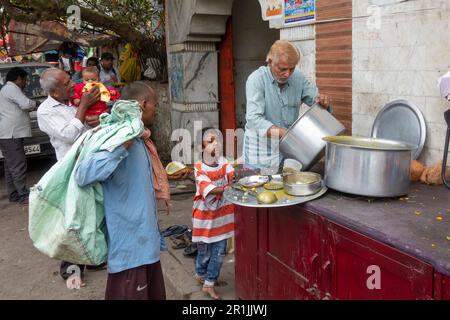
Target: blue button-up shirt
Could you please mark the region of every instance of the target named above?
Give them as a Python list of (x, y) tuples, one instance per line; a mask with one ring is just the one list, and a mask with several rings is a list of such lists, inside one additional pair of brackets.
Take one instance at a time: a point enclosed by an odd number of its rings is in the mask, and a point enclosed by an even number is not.
[(278, 151), (279, 143), (279, 139), (275, 138), (271, 139), (267, 137), (267, 131), (273, 125), (280, 127), (287, 128), (291, 126), (299, 116), (299, 109), (302, 102), (309, 106), (313, 105), (315, 99), (319, 94), (317, 87), (308, 81), (302, 73), (297, 68), (292, 74), (283, 88), (279, 87), (268, 66), (262, 66), (251, 74), (248, 79), (246, 85), (246, 93), (247, 101), (245, 134), (244, 139), (244, 162), (259, 168), (277, 167), (283, 159)]
[(144, 143), (141, 139), (135, 139), (128, 151), (122, 146), (116, 148), (113, 152), (105, 151), (96, 152), (81, 161), (76, 169), (75, 178), (80, 187), (101, 181), (103, 186), (105, 215), (107, 227), (108, 257), (108, 269), (109, 273), (115, 273), (144, 265), (156, 263), (160, 260), (160, 236), (156, 212), (157, 208), (152, 176), (151, 161)]

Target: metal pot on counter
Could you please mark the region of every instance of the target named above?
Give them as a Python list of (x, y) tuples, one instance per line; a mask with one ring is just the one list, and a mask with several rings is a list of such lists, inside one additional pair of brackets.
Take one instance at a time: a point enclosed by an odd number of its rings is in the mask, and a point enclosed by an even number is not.
[(287, 131), (285, 135), (280, 141), (280, 151), (285, 157), (297, 160), (302, 164), (302, 170), (307, 171), (323, 156), (326, 146), (326, 142), (321, 139), (324, 137), (338, 135), (344, 131), (345, 127), (334, 117), (320, 106), (315, 104), (299, 117)]
[(394, 197), (408, 194), (410, 185), (410, 167), (412, 156), (412, 151), (417, 147), (412, 145), (400, 142), (382, 139), (342, 136), (331, 136), (323, 138), (326, 143), (325, 178), (325, 183), (328, 187), (342, 192), (359, 195), (373, 197)]

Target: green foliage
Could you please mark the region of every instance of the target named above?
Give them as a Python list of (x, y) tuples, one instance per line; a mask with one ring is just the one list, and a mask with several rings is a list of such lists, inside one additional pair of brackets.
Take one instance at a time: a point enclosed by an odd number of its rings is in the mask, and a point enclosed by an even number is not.
[[(22, 0), (0, 0), (0, 4), (4, 11), (7, 17), (3, 17), (3, 21), (7, 22), (8, 18), (13, 18), (19, 21), (31, 23), (47, 20), (65, 22), (67, 18), (67, 7), (71, 5), (78, 5), (82, 10), (81, 24), (88, 30), (94, 29), (106, 33), (119, 35), (124, 38), (124, 34), (120, 33), (124, 26), (129, 29), (130, 33), (137, 32), (144, 38), (160, 38), (164, 37), (164, 9), (162, 0), (112, 0), (108, 1), (92, 0), (30, 0), (26, 1)], [(89, 16), (83, 13), (90, 12)]]
[(163, 23), (159, 23), (164, 17), (164, 13), (162, 3), (158, 3), (158, 1), (146, 0), (113, 0), (109, 1), (87, 0), (82, 1), (75, 1), (79, 5), (102, 13), (113, 18), (120, 24), (128, 24), (147, 37), (158, 37), (162, 30), (155, 30), (159, 25), (158, 29), (163, 28)]

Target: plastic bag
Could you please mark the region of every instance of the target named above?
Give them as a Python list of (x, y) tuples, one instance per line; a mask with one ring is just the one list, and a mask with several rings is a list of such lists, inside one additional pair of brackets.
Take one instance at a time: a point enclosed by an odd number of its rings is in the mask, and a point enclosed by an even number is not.
[(107, 256), (106, 225), (104, 216), (103, 189), (100, 183), (85, 187), (79, 187), (75, 179), (75, 169), (78, 162), (83, 160), (87, 155), (100, 150), (107, 150), (111, 151), (125, 142), (141, 135), (144, 129), (142, 122), (139, 104), (135, 101), (129, 101), (119, 100), (114, 106), (110, 114), (102, 114), (100, 118), (100, 126), (86, 132), (78, 139), (65, 156), (52, 167), (30, 191), (29, 220), (29, 235), (35, 247), (49, 257), (70, 262), (75, 264), (98, 265), (106, 261)]

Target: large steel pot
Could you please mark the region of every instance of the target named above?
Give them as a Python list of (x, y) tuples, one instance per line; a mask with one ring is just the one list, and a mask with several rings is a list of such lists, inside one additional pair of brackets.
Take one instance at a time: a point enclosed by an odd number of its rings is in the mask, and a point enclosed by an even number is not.
[(308, 171), (323, 155), (325, 150), (326, 144), (322, 139), (324, 137), (337, 135), (341, 133), (345, 130), (344, 126), (326, 110), (316, 104), (314, 105), (301, 115), (288, 130), (284, 137), (280, 141), (280, 150), (284, 157), (294, 159), (298, 161), (302, 164), (302, 171)]
[(408, 194), (410, 185), (410, 167), (412, 156), (412, 151), (417, 147), (404, 143), (390, 140), (342, 136), (324, 137), (326, 142), (325, 183), (328, 187), (342, 192), (359, 195), (375, 197), (394, 197)]

